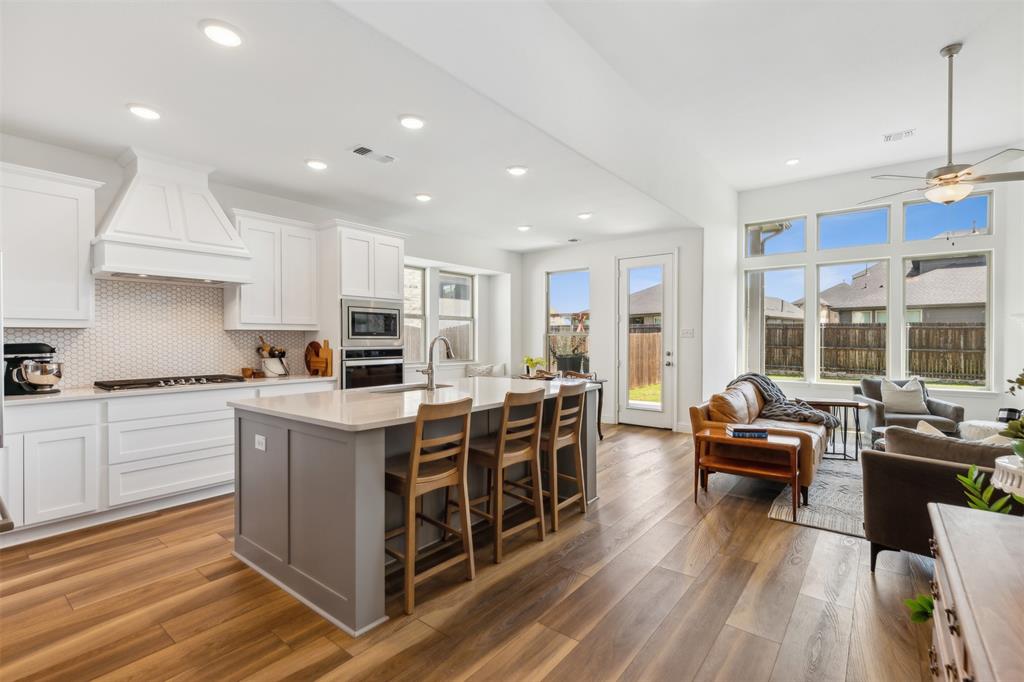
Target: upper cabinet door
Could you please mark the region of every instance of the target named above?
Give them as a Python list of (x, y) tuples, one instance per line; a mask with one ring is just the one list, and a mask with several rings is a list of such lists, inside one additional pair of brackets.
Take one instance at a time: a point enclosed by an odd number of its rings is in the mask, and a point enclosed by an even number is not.
[(313, 230), (291, 227), (281, 227), (282, 305), (282, 324), (313, 325), (317, 324), (317, 236)]
[(340, 246), (341, 258), (341, 295), (344, 296), (374, 298), (374, 234), (367, 232), (345, 228), (341, 232)]
[(94, 288), (90, 256), (90, 243), (95, 234), (95, 190), (101, 183), (9, 164), (0, 164), (0, 249), (4, 254), (3, 289), (4, 322), (9, 327), (89, 327), (94, 321)]
[(404, 239), (383, 235), (374, 235), (373, 263), (374, 297), (388, 299), (402, 299), (404, 290), (403, 280), (404, 266)]
[(252, 284), (240, 286), (240, 322), (247, 324), (276, 324), (281, 322), (281, 229), (276, 225), (258, 220), (245, 218), (240, 220), (242, 239), (252, 255)]

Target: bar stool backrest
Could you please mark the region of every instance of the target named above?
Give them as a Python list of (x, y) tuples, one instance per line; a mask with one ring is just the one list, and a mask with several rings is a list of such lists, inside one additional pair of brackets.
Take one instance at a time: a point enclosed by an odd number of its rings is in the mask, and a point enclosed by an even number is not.
[(572, 443), (580, 438), (587, 385), (584, 381), (570, 384), (562, 384), (557, 395), (550, 425), (550, 437), (552, 442), (556, 442), (561, 439), (569, 439)]
[[(409, 482), (412, 486), (419, 479), (420, 465), (450, 458), (460, 471), (465, 471), (468, 455), (472, 398), (468, 397), (463, 399), (446, 403), (428, 404), (420, 404), (414, 429), (414, 439), (410, 454)], [(454, 428), (440, 435), (425, 436), (424, 432), (427, 427), (444, 421), (452, 421)], [(437, 427), (443, 429), (444, 424)]]
[[(507, 392), (505, 398), (495, 451), (499, 459), (506, 453), (538, 452), (542, 427), (543, 405), (546, 389), (540, 388), (527, 392)], [(521, 416), (513, 418), (514, 413)]]

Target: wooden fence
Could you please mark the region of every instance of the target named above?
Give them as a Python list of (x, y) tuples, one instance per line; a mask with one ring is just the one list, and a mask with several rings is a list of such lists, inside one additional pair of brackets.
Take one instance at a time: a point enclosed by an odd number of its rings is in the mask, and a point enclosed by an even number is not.
[(655, 329), (635, 331), (631, 328), (629, 336), (629, 351), (628, 360), (630, 389), (656, 384), (662, 384), (662, 337), (660, 325)]
[[(945, 382), (981, 385), (985, 383), (985, 346), (986, 332), (984, 323), (908, 323), (907, 328), (908, 364), (907, 374)], [(883, 323), (858, 324), (846, 323), (826, 323), (820, 325), (821, 353), (821, 376), (828, 378), (856, 378), (873, 375), (885, 375), (887, 325)], [(803, 325), (779, 321), (768, 321), (765, 328), (765, 372), (772, 375), (799, 376), (803, 374)]]

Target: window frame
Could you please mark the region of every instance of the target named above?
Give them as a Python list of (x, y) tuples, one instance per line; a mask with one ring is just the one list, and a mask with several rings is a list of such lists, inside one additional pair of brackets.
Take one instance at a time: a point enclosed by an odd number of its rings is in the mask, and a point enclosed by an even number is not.
[[(993, 236), (995, 232), (994, 211), (994, 193), (992, 189), (972, 191), (965, 199), (977, 196), (987, 196), (987, 205), (986, 218), (988, 226), (987, 231), (974, 235), (965, 235), (956, 239)], [(924, 198), (916, 200), (906, 200), (901, 202), (902, 222), (902, 229), (901, 240), (906, 244), (921, 244), (930, 242), (934, 238), (922, 239), (907, 239), (907, 211), (910, 206), (933, 203)]]
[[(403, 285), (405, 270), (419, 270), (421, 280), (420, 299), (420, 308), (423, 313), (410, 313), (405, 310), (404, 301), (404, 290), (403, 293), (403, 327), (406, 319), (420, 319), (423, 332), (421, 338), (419, 358), (425, 358), (426, 354), (426, 341), (428, 334), (427, 322), (428, 318), (427, 294), (428, 290), (428, 269), (424, 267), (415, 265), (403, 264)], [(407, 362), (407, 364), (425, 364), (425, 359), (413, 362)], [(403, 340), (403, 347), (405, 348)]]
[[(957, 251), (922, 254), (913, 253), (900, 256), (901, 303), (899, 340), (899, 352), (901, 356), (901, 365), (906, 373), (909, 368), (910, 346), (907, 338), (908, 326), (906, 315), (908, 308), (906, 298), (906, 277), (903, 273), (903, 266), (911, 259), (924, 260), (977, 256), (984, 256), (986, 264), (985, 301), (985, 356), (984, 360), (985, 384), (971, 388), (955, 388), (937, 383), (934, 389), (929, 383), (929, 390), (961, 392), (967, 394), (978, 394), (994, 391), (995, 375), (995, 351), (993, 347), (995, 317), (993, 300), (995, 292), (993, 272), (995, 268), (994, 260), (995, 252), (991, 249), (967, 249)], [(923, 307), (912, 308), (921, 312), (921, 320), (925, 316)], [(909, 243), (927, 242), (931, 240), (915, 240)]]
[(786, 382), (808, 382), (808, 378), (806, 357), (807, 351), (808, 332), (807, 328), (808, 320), (807, 272), (809, 265), (802, 264), (791, 264), (768, 267), (758, 267), (748, 268), (743, 271), (741, 288), (743, 300), (742, 312), (743, 362), (740, 366), (745, 368), (747, 372), (766, 372), (766, 369), (754, 369), (749, 366), (750, 351), (749, 344), (749, 330), (747, 322), (748, 302), (746, 297), (748, 276), (753, 273), (764, 273), (773, 271), (792, 270), (800, 270), (803, 276), (804, 317), (802, 326), (803, 360), (801, 367), (801, 376), (781, 379)]
[[(471, 353), (469, 358), (460, 358), (448, 359), (443, 357), (438, 360), (442, 364), (473, 363), (477, 361), (478, 351), (478, 323), (477, 292), (478, 288), (477, 275), (448, 269), (437, 269), (437, 303), (436, 307), (437, 313), (436, 318), (438, 335), (442, 327), (441, 322), (445, 320), (470, 322)], [(441, 307), (441, 278), (446, 275), (468, 278), (470, 285), (470, 316), (441, 315), (440, 311)]]
[[(810, 223), (810, 216), (806, 214), (801, 214), (777, 219), (772, 219), (749, 222), (743, 225), (740, 246), (741, 258), (765, 258), (790, 256), (794, 256), (798, 254), (805, 254), (809, 252), (808, 234)], [(751, 255), (747, 254), (748, 236), (750, 228), (758, 226), (797, 220), (804, 220), (804, 227), (802, 243), (802, 248), (799, 250), (776, 254), (759, 254)]]
[[(815, 252), (838, 252), (846, 249), (850, 249), (879, 247), (893, 244), (893, 204), (877, 204), (877, 205), (822, 211), (815, 214)], [(867, 212), (884, 209), (886, 213), (886, 237), (884, 241), (862, 244), (825, 248), (821, 246), (821, 218), (841, 215)]]
[[(587, 272), (587, 309), (591, 308), (590, 303), (590, 267), (578, 267), (559, 270), (545, 271), (545, 299), (544, 326), (542, 344), (545, 353), (544, 357), (548, 370), (552, 365), (553, 357), (550, 352), (551, 345), (549, 339), (553, 336), (580, 336), (580, 334), (571, 332), (561, 332), (554, 334), (550, 333), (551, 308), (551, 276), (561, 274), (577, 272)], [(590, 352), (589, 342), (590, 332), (589, 322), (585, 327), (585, 334), (587, 341), (587, 357), (589, 366)]]

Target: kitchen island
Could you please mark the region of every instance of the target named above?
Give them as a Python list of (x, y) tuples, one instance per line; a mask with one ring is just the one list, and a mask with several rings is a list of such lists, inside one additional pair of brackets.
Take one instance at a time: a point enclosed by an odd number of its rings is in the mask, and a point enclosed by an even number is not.
[[(228, 404), (235, 409), (235, 555), (348, 633), (359, 636), (385, 620), (385, 530), (401, 525), (401, 500), (386, 495), (384, 480), (385, 458), (407, 455), (412, 444), (414, 423), (420, 404), (449, 402), (467, 397), (473, 398), (472, 437), (496, 433), (506, 392), (546, 389), (545, 410), (549, 413), (562, 381), (547, 382), (491, 377), (460, 379), (430, 392), (414, 386), (393, 386), (236, 401)], [(587, 499), (596, 500), (597, 384), (588, 385), (582, 440)], [(471, 467), (469, 474), (470, 496), (480, 495), (485, 490), (484, 475)], [(440, 515), (443, 503), (441, 496), (424, 506), (426, 512)], [(437, 541), (437, 537), (421, 532), (421, 545)], [(560, 467), (570, 471), (569, 451)]]

